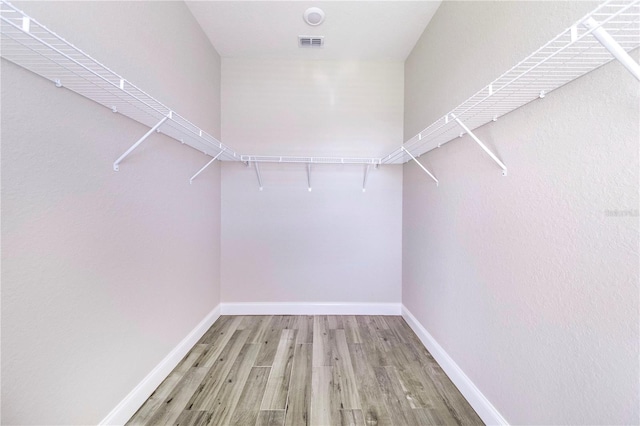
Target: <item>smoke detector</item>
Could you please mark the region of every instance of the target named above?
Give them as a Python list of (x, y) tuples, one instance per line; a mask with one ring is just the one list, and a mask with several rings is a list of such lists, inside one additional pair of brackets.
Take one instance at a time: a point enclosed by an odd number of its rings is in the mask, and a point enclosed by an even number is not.
[(312, 26), (316, 26), (321, 24), (325, 20), (325, 15), (322, 9), (315, 7), (311, 7), (304, 12), (304, 19), (306, 23)]

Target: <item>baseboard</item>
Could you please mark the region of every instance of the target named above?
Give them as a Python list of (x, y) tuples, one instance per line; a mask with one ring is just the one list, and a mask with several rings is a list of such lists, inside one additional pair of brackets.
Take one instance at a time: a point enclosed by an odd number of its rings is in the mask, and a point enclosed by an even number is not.
[(162, 382), (171, 372), (188, 352), (221, 315), (221, 306), (217, 305), (168, 355), (113, 409), (98, 425), (124, 425), (142, 405)]
[(221, 315), (401, 315), (401, 303), (221, 303)]
[(508, 423), (498, 411), (482, 393), (456, 363), (404, 305), (402, 305), (402, 315), (405, 320), (417, 335), (427, 349), (481, 418), (488, 425), (508, 425)]

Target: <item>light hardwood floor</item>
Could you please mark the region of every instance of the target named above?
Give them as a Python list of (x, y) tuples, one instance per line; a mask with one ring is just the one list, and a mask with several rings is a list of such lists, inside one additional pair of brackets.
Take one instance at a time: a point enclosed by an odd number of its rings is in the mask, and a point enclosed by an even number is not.
[(127, 424), (138, 425), (178, 424), (183, 425), (310, 425), (407, 426), (441, 424), (483, 424), (480, 419), (400, 316), (221, 316)]

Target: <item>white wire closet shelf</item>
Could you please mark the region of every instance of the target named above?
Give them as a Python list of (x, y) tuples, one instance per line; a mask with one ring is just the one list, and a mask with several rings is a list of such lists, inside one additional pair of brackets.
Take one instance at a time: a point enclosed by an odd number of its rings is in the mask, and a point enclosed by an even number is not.
[(267, 156), (245, 155), (241, 155), (241, 160), (245, 162), (260, 162), (283, 163), (294, 163), (317, 164), (354, 164), (377, 165), (381, 163), (381, 159), (377, 158), (338, 157), (302, 156)]
[[(640, 80), (640, 67), (626, 53), (640, 46), (640, 0), (610, 0), (601, 5), (510, 69), (458, 106), (407, 141), (402, 146), (382, 159), (382, 164), (405, 163), (462, 135), (467, 132), (479, 143), (472, 131), (532, 101), (543, 97), (548, 93), (617, 58)], [(494, 159), (506, 174), (506, 167), (498, 159)], [(612, 55), (612, 50), (617, 48), (616, 57)]]
[(168, 117), (156, 130), (207, 154), (213, 156), (221, 152), (220, 159), (239, 161), (240, 156), (227, 146), (131, 83), (7, 2), (0, 1), (1, 56), (56, 83), (57, 87), (65, 87), (116, 112), (150, 127), (154, 127), (162, 120)]
[[(248, 155), (239, 154), (163, 104), (4, 0), (0, 1), (1, 56), (68, 89), (151, 128), (148, 132), (114, 163), (114, 168), (153, 131), (158, 131), (207, 154), (214, 158), (192, 177), (191, 181), (216, 159), (228, 161), (324, 164), (359, 164), (364, 165), (403, 164), (467, 132), (497, 162), (506, 174), (506, 166), (473, 134), (474, 130), (522, 106), (607, 63), (616, 58), (640, 80), (640, 66), (628, 56), (628, 52), (640, 46), (640, 0), (608, 0), (472, 96), (385, 157), (300, 156)], [(437, 182), (436, 178), (421, 165), (424, 170)]]

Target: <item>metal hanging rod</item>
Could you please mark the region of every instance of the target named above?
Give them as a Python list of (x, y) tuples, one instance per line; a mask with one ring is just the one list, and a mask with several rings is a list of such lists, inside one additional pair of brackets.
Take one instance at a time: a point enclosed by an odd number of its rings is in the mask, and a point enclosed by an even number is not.
[[(544, 98), (546, 94), (581, 76), (617, 58), (637, 79), (640, 66), (626, 53), (640, 46), (640, 0), (610, 0), (602, 4), (458, 106), (433, 123), (382, 159), (382, 164), (400, 164), (405, 163), (460, 136), (459, 126), (461, 122), (472, 131), (536, 99)], [(487, 151), (505, 172), (507, 167)], [(454, 116), (460, 121), (448, 119)]]
[[(239, 161), (240, 156), (224, 144), (128, 81), (6, 1), (2, 0), (0, 4), (1, 56), (6, 59), (52, 81), (59, 87), (64, 87), (100, 104), (119, 114), (126, 116), (151, 128), (160, 120), (170, 116), (158, 131), (209, 155), (222, 149), (224, 159), (230, 161)], [(119, 158), (113, 168), (121, 161)]]

